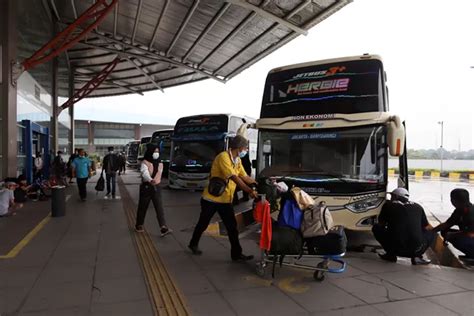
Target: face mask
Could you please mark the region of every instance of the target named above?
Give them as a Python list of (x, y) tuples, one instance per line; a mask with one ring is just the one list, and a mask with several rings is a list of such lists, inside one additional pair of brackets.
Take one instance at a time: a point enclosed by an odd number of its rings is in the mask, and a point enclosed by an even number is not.
[(160, 154), (158, 152), (154, 152), (152, 156), (154, 158), (152, 159), (156, 159), (155, 160), (159, 158)]
[(239, 153), (239, 157), (242, 158), (246, 156), (247, 152), (245, 149), (244, 151), (243, 151)]

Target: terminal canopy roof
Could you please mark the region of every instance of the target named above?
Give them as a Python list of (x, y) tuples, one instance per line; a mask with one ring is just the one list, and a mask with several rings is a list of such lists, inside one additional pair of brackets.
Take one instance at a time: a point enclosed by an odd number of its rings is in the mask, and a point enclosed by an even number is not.
[[(350, 2), (352, 0), (119, 0), (117, 4), (96, 29), (61, 56), (59, 75), (59, 95), (68, 96), (68, 73), (74, 69), (75, 89), (79, 89), (118, 56), (120, 61), (108, 78), (89, 96), (107, 96), (134, 93), (167, 88), (208, 79), (226, 82), (253, 64), (311, 28)], [(50, 21), (58, 21), (58, 31), (66, 27), (93, 4), (96, 0), (45, 0), (35, 1), (33, 6), (43, 5), (43, 11), (47, 10)], [(23, 40), (23, 55), (38, 49), (38, 31), (30, 26), (44, 23), (40, 14), (30, 14), (29, 25), (20, 32)], [(26, 5), (29, 1), (19, 1)]]

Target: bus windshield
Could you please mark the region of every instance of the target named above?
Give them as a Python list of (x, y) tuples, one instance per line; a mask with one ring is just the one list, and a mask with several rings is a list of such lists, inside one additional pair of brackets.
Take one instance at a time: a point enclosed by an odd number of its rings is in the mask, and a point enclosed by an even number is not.
[(160, 146), (160, 157), (162, 160), (166, 160), (166, 161), (170, 159), (171, 145), (171, 141), (169, 137), (161, 140), (159, 139), (161, 138), (154, 138), (151, 142), (156, 145), (159, 146)]
[(194, 171), (205, 172), (210, 172), (212, 162), (217, 154), (224, 150), (225, 146), (225, 140), (216, 140), (214, 141), (174, 141), (174, 146), (171, 158), (170, 170), (178, 172), (190, 172)]
[(137, 142), (133, 142), (132, 144), (131, 142), (128, 148), (128, 156), (137, 158), (136, 157), (138, 153), (139, 145), (141, 145)]
[(260, 175), (264, 177), (285, 177), (286, 179), (304, 182), (322, 182), (351, 183), (382, 184), (386, 182), (385, 168), (387, 152), (386, 133), (384, 125), (352, 128), (320, 130), (276, 131), (264, 130), (260, 132), (259, 142), (259, 163)]

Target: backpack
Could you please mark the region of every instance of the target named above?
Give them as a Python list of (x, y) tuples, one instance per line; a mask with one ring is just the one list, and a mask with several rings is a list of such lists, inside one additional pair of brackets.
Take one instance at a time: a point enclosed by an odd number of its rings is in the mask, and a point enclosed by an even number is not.
[(95, 187), (95, 189), (97, 192), (98, 193), (100, 191), (104, 191), (105, 187), (105, 180), (103, 176), (104, 170), (103, 168), (102, 171)]
[(290, 227), (300, 231), (303, 218), (303, 213), (296, 202), (296, 201), (290, 198), (284, 201), (278, 217), (278, 225), (283, 226)]
[(334, 225), (333, 219), (331, 214), (328, 208), (325, 204), (320, 204), (309, 208), (304, 211), (303, 220), (301, 227), (301, 229), (304, 238), (326, 235), (329, 231)]

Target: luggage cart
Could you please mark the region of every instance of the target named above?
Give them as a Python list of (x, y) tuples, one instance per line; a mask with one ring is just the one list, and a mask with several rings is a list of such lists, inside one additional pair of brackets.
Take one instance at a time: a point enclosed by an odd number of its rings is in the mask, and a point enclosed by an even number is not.
[[(325, 278), (325, 273), (343, 273), (346, 268), (346, 262), (342, 259), (346, 252), (344, 252), (337, 254), (309, 254), (307, 247), (303, 247), (302, 253), (297, 255), (293, 254), (283, 255), (275, 255), (264, 249), (261, 250), (261, 258), (256, 265), (256, 272), (259, 277), (264, 277), (266, 268), (269, 263), (273, 264), (272, 278), (274, 277), (275, 267), (278, 261), (281, 265), (300, 269), (314, 271), (313, 278), (317, 281), (323, 281)], [(323, 259), (316, 264), (302, 263), (307, 259), (310, 261), (318, 259)], [(259, 194), (259, 200), (263, 202), (265, 201), (265, 194)], [(330, 264), (336, 265), (331, 268)]]
[[(343, 273), (346, 268), (346, 263), (342, 258), (346, 253), (334, 255), (285, 255), (280, 265), (300, 269), (314, 271), (313, 276), (314, 280), (319, 281), (323, 281), (325, 278), (325, 273)], [(261, 260), (256, 265), (256, 274), (263, 278), (265, 274), (265, 270), (269, 263), (274, 264), (279, 261), (281, 255), (270, 255), (264, 249), (261, 254)], [(315, 265), (307, 264), (300, 262), (306, 259), (324, 259)], [(330, 263), (335, 263), (336, 267), (330, 267)]]

